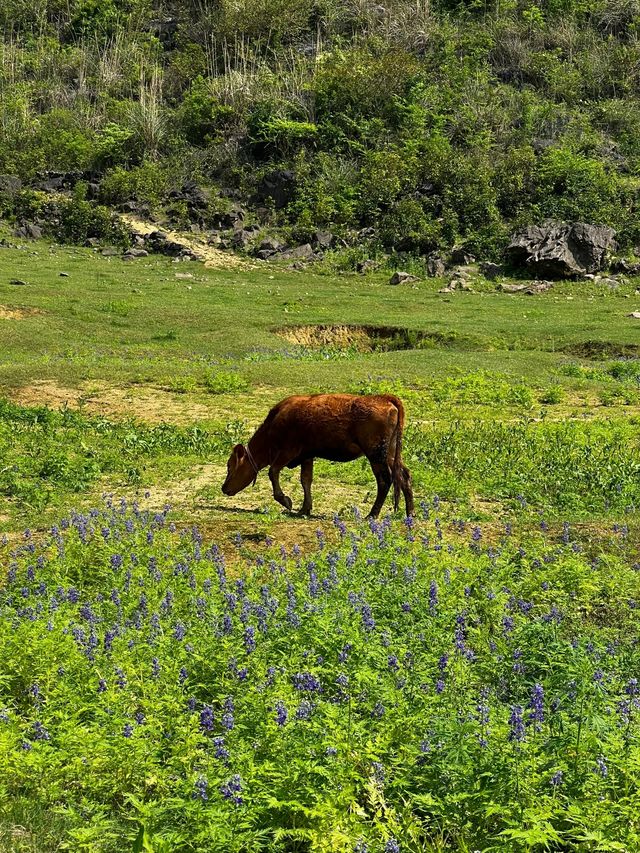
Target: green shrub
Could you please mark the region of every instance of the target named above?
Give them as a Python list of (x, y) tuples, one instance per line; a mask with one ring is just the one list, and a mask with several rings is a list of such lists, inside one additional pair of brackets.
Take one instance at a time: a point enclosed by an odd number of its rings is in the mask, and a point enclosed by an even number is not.
[(202, 76), (198, 76), (193, 82), (190, 90), (183, 99), (177, 113), (179, 127), (187, 140), (192, 144), (198, 147), (205, 147), (222, 138), (223, 131), (226, 126), (234, 118), (234, 110), (230, 107), (222, 104), (212, 96), (206, 82)]
[(317, 126), (313, 123), (285, 115), (279, 114), (283, 109), (286, 113), (287, 109), (269, 101), (257, 104), (252, 112), (248, 122), (249, 139), (254, 152), (260, 156), (273, 155), (290, 156), (305, 145), (314, 146), (318, 131)]
[(166, 172), (160, 164), (148, 161), (127, 171), (124, 167), (117, 167), (106, 173), (100, 184), (100, 199), (107, 204), (117, 204), (132, 199), (154, 206), (158, 205), (166, 195), (168, 189)]
[(221, 394), (247, 390), (249, 383), (245, 378), (235, 373), (228, 371), (211, 371), (205, 375), (203, 384), (208, 392), (212, 394)]

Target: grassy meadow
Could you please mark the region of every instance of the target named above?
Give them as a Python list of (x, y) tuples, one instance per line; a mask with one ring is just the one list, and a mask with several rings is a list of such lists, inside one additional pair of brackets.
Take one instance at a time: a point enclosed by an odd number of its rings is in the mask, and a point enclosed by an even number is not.
[[(38, 244), (0, 251), (0, 595), (0, 851), (279, 851), (283, 853), (433, 851), (633, 851), (639, 849), (640, 709), (637, 604), (640, 599), (640, 323), (627, 315), (640, 307), (636, 283), (560, 282), (539, 296), (509, 295), (482, 279), (472, 292), (438, 293), (444, 282), (432, 279), (392, 288), (385, 273), (336, 276), (326, 268), (302, 272), (267, 265), (228, 270), (152, 257), (126, 262), (90, 251)], [(418, 516), (363, 523), (376, 489), (367, 463), (316, 464), (314, 518), (298, 519), (272, 501), (267, 476), (233, 499), (220, 494), (229, 448), (249, 437), (273, 403), (292, 392), (394, 391), (408, 410), (403, 455), (413, 474)], [(285, 491), (301, 502), (297, 470), (283, 477)]]
[[(391, 287), (385, 274), (343, 276), (261, 267), (225, 271), (153, 257), (127, 263), (84, 250), (42, 246), (32, 250), (3, 250), (0, 295), (6, 318), (2, 319), (0, 381), (5, 399), (24, 408), (3, 411), (4, 451), (2, 526), (9, 532), (19, 524), (31, 524), (72, 499), (79, 507), (109, 491), (150, 491), (163, 500), (173, 491), (175, 509), (187, 522), (194, 513), (202, 521), (237, 519), (234, 509), (256, 510), (242, 517), (254, 525), (268, 507), (271, 522), (282, 517), (271, 505), (266, 481), (231, 502), (217, 493), (225, 459), (232, 442), (247, 439), (273, 403), (292, 392), (393, 390), (406, 401), (408, 420), (406, 451), (418, 488), (473, 505), (480, 499), (491, 503), (490, 514), (504, 512), (520, 492), (541, 509), (586, 515), (625, 505), (607, 494), (608, 482), (582, 483), (572, 459), (586, 441), (610, 448), (621, 471), (623, 500), (634, 504), (639, 402), (638, 322), (627, 316), (637, 300), (633, 281), (614, 290), (594, 283), (559, 283), (545, 294), (530, 296), (502, 294), (488, 281), (475, 293), (440, 294), (441, 280)], [(315, 506), (324, 517), (369, 499), (374, 484), (364, 462), (344, 467), (320, 463), (317, 478), (324, 497)], [(389, 327), (400, 331), (378, 339), (366, 334), (315, 339), (308, 329), (314, 326)], [(536, 471), (534, 488), (520, 482), (511, 462), (520, 453)], [(550, 467), (567, 466), (556, 483), (545, 482), (537, 454), (554, 453)], [(45, 416), (29, 410), (43, 405), (60, 413)], [(301, 327), (300, 333), (278, 334), (290, 327)], [(513, 485), (493, 482), (507, 474)], [(578, 464), (596, 467), (597, 457)]]

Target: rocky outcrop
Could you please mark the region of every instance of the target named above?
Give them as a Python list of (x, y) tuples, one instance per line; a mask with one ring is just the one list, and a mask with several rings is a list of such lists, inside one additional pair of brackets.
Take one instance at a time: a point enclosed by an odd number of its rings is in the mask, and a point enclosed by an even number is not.
[(583, 223), (562, 223), (552, 222), (539, 226), (529, 226), (514, 234), (506, 251), (507, 258), (514, 266), (527, 268), (537, 275), (553, 278), (571, 277), (594, 272), (603, 268), (607, 259), (607, 254), (615, 248), (615, 231), (611, 228)]
[(409, 283), (418, 281), (417, 277), (405, 271), (395, 271), (389, 281), (389, 285), (396, 285), (405, 283)]

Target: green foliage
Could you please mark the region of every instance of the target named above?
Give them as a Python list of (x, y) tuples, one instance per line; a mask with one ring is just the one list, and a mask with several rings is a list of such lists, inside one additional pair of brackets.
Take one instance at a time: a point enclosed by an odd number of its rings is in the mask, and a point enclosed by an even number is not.
[(318, 129), (315, 124), (279, 114), (280, 107), (270, 102), (263, 102), (256, 105), (249, 119), (248, 125), (249, 139), (254, 151), (263, 156), (274, 155), (284, 157), (291, 156), (304, 145), (312, 146), (316, 137)]
[(185, 137), (191, 144), (200, 147), (206, 147), (216, 141), (220, 141), (221, 137), (226, 125), (231, 122), (234, 112), (232, 108), (222, 104), (213, 97), (205, 80), (202, 76), (198, 76), (192, 83), (189, 91), (184, 97), (180, 106), (177, 117)]
[(212, 394), (220, 394), (247, 390), (248, 384), (247, 380), (243, 377), (235, 373), (228, 371), (210, 371), (205, 374), (204, 381), (204, 385), (207, 391)]
[(0, 655), (5, 665), (0, 683), (0, 758), (5, 769), (0, 784), (0, 843), (29, 835), (39, 849), (213, 853), (303, 849), (313, 853), (405, 850), (583, 850), (585, 843), (599, 850), (636, 850), (640, 839), (633, 813), (639, 752), (637, 606), (640, 592), (633, 545), (624, 524), (603, 535), (594, 554), (570, 524), (523, 536), (509, 526), (491, 529), (450, 517), (438, 496), (422, 502), (419, 517), (405, 524), (335, 517), (335, 528), (307, 551), (246, 543), (239, 534), (227, 558), (194, 527), (179, 532), (168, 510), (111, 499), (87, 513), (67, 513), (40, 542), (28, 529), (17, 546), (2, 545), (4, 572), (0, 598)]
[(103, 202), (110, 205), (118, 204), (131, 199), (146, 203), (152, 206), (157, 206), (166, 196), (168, 182), (166, 173), (162, 165), (147, 161), (141, 165), (128, 170), (122, 167), (117, 167), (106, 173), (100, 184), (100, 197)]
[[(246, 0), (171, 6), (170, 20), (161, 19), (148, 0), (72, 0), (68, 3), (8, 0), (0, 13), (7, 34), (0, 64), (0, 170), (30, 179), (46, 169), (108, 172), (106, 199), (134, 191), (155, 205), (165, 200), (172, 181), (131, 190), (115, 167), (131, 170), (152, 161), (176, 173), (195, 171), (204, 182), (240, 192), (242, 203), (260, 205), (259, 181), (266, 170), (297, 169), (296, 199), (272, 213), (272, 225), (302, 239), (320, 226), (355, 232), (374, 227), (378, 244), (402, 252), (419, 253), (463, 240), (476, 254), (497, 258), (514, 227), (551, 218), (608, 224), (616, 229), (623, 249), (640, 241), (636, 211), (640, 157), (637, 80), (640, 57), (637, 3), (624, 0), (555, 0), (547, 2), (439, 2), (427, 7), (408, 0), (396, 0), (387, 7), (370, 3), (346, 4), (330, 0)], [(178, 220), (189, 226), (189, 211), (178, 210)]]
[(61, 197), (53, 199), (44, 193), (30, 190), (24, 190), (9, 198), (0, 198), (0, 211), (3, 216), (16, 220), (37, 220), (42, 223), (43, 231), (62, 242), (83, 244), (90, 238), (98, 238), (106, 243), (127, 246), (130, 241), (130, 235), (118, 217), (106, 207), (89, 202), (83, 198), (83, 185), (79, 183), (74, 197)]
[(104, 38), (114, 34), (118, 21), (119, 15), (117, 0), (82, 0), (77, 6), (70, 23), (71, 28), (75, 36), (97, 36)]

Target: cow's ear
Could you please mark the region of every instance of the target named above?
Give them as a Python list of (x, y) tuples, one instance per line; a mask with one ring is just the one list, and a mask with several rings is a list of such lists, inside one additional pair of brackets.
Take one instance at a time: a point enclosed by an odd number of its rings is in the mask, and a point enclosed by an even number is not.
[(245, 455), (245, 450), (244, 445), (240, 444), (236, 444), (233, 449), (233, 454), (239, 463), (242, 462)]

